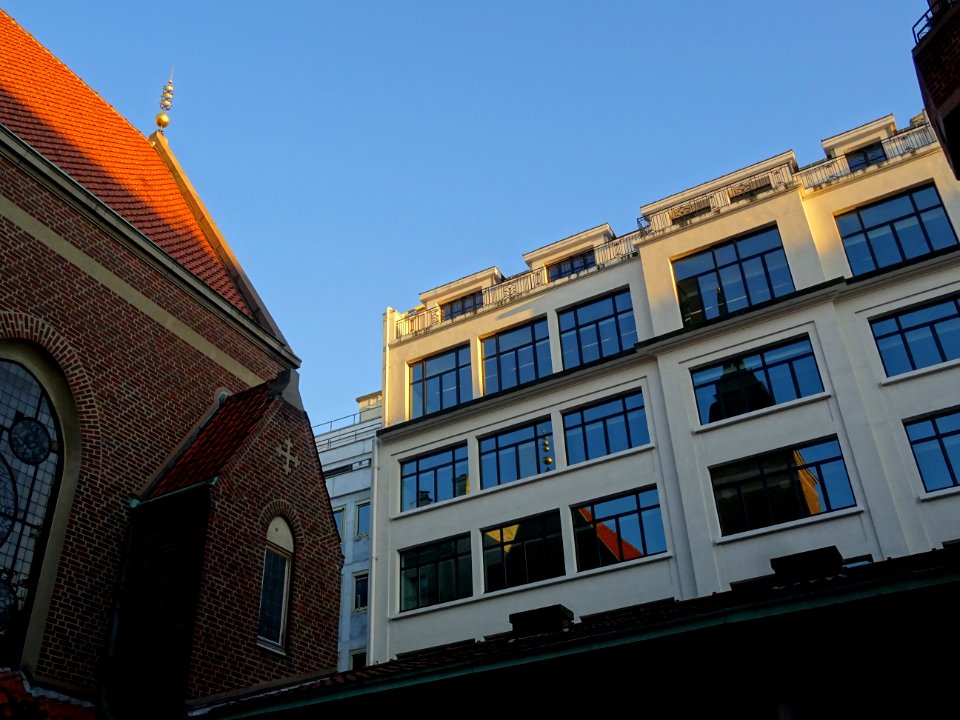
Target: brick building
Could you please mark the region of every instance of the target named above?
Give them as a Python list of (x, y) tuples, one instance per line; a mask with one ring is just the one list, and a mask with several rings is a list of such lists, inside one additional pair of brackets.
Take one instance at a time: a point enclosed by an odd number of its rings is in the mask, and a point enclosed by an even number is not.
[[(0, 668), (0, 715), (61, 716), (164, 717), (180, 715), (186, 703), (336, 666), (341, 551), (309, 423), (297, 390), (298, 361), (199, 200), (161, 133), (145, 138), (11, 18), (0, 11), (0, 381)], [(73, 107), (76, 96), (86, 98), (82, 112)]]

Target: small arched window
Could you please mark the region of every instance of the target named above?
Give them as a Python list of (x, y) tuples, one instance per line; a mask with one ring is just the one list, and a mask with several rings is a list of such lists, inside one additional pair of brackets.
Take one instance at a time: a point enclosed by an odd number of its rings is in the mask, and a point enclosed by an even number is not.
[(287, 522), (282, 517), (275, 517), (270, 523), (267, 533), (267, 541), (264, 552), (263, 573), (261, 592), (258, 636), (260, 640), (277, 647), (283, 647), (286, 629), (288, 601), (291, 571), (294, 549), (293, 535)]
[(17, 362), (0, 360), (0, 655), (5, 663), (18, 653), (28, 621), (53, 509), (56, 500), (63, 468), (59, 422), (48, 394), (31, 372)]

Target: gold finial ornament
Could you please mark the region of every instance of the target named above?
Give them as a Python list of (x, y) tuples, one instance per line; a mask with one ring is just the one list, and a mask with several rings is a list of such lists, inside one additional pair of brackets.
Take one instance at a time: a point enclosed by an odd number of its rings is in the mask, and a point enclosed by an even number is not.
[(172, 107), (174, 93), (173, 78), (173, 69), (171, 69), (169, 80), (162, 90), (160, 104), (161, 112), (156, 115), (155, 121), (160, 133), (163, 133), (164, 129), (170, 124), (170, 117), (168, 113)]

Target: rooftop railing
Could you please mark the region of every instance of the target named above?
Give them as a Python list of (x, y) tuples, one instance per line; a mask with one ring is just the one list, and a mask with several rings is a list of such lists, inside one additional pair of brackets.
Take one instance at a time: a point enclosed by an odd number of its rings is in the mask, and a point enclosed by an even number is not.
[(929, 8), (919, 20), (913, 25), (913, 35), (916, 43), (919, 43), (937, 23), (942, 13), (946, 12), (958, 0), (937, 0), (929, 4)]
[[(524, 297), (543, 291), (551, 284), (546, 267), (540, 267), (504, 279), (500, 282), (483, 290), (483, 304), (472, 313), (477, 314), (515, 302)], [(440, 306), (407, 313), (395, 322), (396, 336), (398, 340), (410, 336), (428, 332), (452, 320), (447, 320), (443, 318)], [(635, 254), (631, 236), (624, 236), (594, 247), (595, 266), (583, 270), (578, 275), (583, 275), (623, 261)]]
[[(885, 158), (879, 162), (871, 164), (878, 165), (892, 158), (907, 154), (935, 142), (936, 138), (932, 129), (929, 125), (924, 124), (901, 132), (882, 141)], [(839, 156), (816, 164), (798, 171), (797, 175), (805, 188), (812, 189), (851, 174), (860, 168), (850, 169), (846, 156)]]
[[(593, 248), (596, 265), (577, 273), (582, 275), (635, 256), (639, 244), (652, 241), (661, 235), (697, 222), (729, 208), (753, 201), (757, 197), (802, 184), (805, 189), (815, 188), (852, 174), (861, 168), (851, 168), (845, 155), (821, 161), (796, 171), (792, 160), (722, 186), (715, 185), (712, 191), (693, 196), (687, 196), (671, 205), (656, 203), (649, 217), (642, 215), (637, 218), (637, 230)], [(506, 278), (482, 291), (482, 305), (465, 317), (509, 304), (546, 289), (552, 284), (546, 266)], [(893, 158), (911, 153), (937, 141), (931, 126), (925, 123), (909, 128), (881, 141), (885, 157), (872, 165), (880, 165)], [(441, 306), (410, 311), (399, 318), (395, 325), (395, 339), (400, 340), (427, 332), (456, 321), (456, 318), (444, 318)]]

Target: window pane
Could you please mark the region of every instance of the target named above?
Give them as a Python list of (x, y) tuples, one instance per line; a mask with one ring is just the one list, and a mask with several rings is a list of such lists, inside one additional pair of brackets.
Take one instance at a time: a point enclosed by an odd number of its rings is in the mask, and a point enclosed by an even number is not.
[[(856, 212), (837, 217), (837, 221), (853, 274), (858, 275), (880, 268), (893, 266), (905, 261), (925, 257), (935, 250), (957, 246), (956, 237), (947, 219), (935, 188), (931, 185), (863, 207), (859, 210), (859, 216), (873, 252), (874, 259), (869, 258), (869, 251), (864, 245), (864, 237), (855, 221)], [(911, 196), (917, 201), (919, 210), (914, 208)]]
[(866, 227), (872, 227), (882, 223), (886, 223), (903, 216), (910, 215), (915, 211), (908, 195), (902, 195), (860, 210), (860, 217)]
[(726, 535), (782, 523), (855, 505), (855, 501), (837, 440), (770, 452), (748, 461), (711, 468), (711, 478), (722, 533)]
[(913, 448), (918, 467), (926, 491), (932, 491), (952, 486), (953, 484), (944, 454), (938, 441), (934, 440), (914, 443)]
[(906, 258), (911, 259), (920, 256), (929, 252), (929, 247), (919, 223), (918, 219), (914, 216), (897, 222), (893, 225)]
[(939, 207), (928, 211), (921, 214), (922, 221), (932, 245), (934, 249), (940, 249), (956, 245), (957, 240), (942, 207)]

